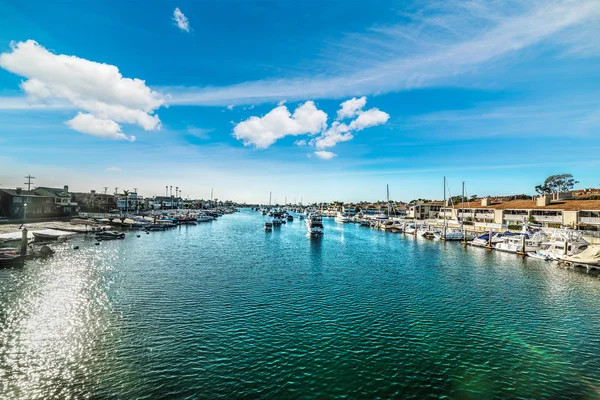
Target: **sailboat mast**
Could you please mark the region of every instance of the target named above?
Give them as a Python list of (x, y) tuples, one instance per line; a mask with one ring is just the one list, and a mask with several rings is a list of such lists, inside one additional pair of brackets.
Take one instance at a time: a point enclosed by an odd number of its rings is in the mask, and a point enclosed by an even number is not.
[(389, 184), (386, 185), (387, 195), (387, 204), (388, 218), (390, 215), (390, 206), (389, 189)]
[(461, 215), (461, 230), (463, 233), (464, 235), (464, 206), (465, 188), (465, 183), (463, 180), (462, 185), (462, 196)]
[[(444, 210), (444, 215), (443, 234), (443, 238), (445, 241), (446, 237), (446, 214)], [(446, 208), (446, 177), (444, 177), (444, 208)]]
[(271, 201), (272, 193), (270, 190), (269, 201), (269, 209), (271, 206)]

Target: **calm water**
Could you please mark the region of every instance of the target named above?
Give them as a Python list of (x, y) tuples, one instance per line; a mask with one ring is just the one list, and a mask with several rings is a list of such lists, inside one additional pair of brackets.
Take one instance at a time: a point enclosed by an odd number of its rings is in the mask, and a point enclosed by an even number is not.
[(326, 220), (324, 238), (307, 238), (305, 224), (297, 220), (267, 234), (261, 229), (265, 217), (244, 211), (210, 223), (136, 237), (133, 233), (124, 240), (100, 243), (81, 237), (61, 246), (52, 260), (28, 262), (23, 268), (0, 269), (0, 398), (86, 398), (106, 399), (161, 398), (379, 398), (402, 397), (591, 399), (600, 397), (600, 278), (583, 272), (561, 269), (552, 264), (505, 254), (406, 237)]

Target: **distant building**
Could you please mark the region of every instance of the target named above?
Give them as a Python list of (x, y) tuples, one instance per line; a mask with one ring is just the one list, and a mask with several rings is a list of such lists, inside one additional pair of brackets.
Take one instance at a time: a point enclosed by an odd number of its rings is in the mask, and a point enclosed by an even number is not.
[(77, 202), (81, 211), (89, 212), (106, 213), (113, 212), (117, 207), (115, 196), (111, 194), (103, 193), (98, 193), (94, 190), (91, 190), (90, 193), (73, 193), (73, 201)]
[(569, 226), (575, 228), (591, 230), (600, 230), (600, 200), (553, 200), (552, 198), (557, 196), (547, 195), (538, 197), (534, 200), (513, 200), (497, 203), (487, 198), (482, 199), (480, 204), (469, 207), (462, 208), (458, 205), (451, 207), (444, 207), (439, 214), (439, 218), (449, 220), (473, 222), (475, 224), (482, 223), (521, 226), (526, 223), (537, 223), (545, 227), (560, 226)]
[(418, 220), (433, 219), (439, 218), (437, 217), (444, 204), (443, 202), (439, 201), (433, 201), (429, 202), (418, 202), (409, 206), (405, 216)]

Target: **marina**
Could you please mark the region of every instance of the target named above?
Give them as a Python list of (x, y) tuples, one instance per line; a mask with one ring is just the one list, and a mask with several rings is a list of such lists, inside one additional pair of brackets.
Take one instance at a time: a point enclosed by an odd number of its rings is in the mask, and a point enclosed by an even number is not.
[[(56, 253), (48, 259), (32, 259), (17, 267), (0, 269), (0, 299), (5, 317), (0, 321), (0, 365), (5, 393), (44, 397), (51, 393), (63, 397), (184, 397), (199, 393), (208, 398), (221, 398), (234, 391), (241, 396), (252, 396), (258, 392), (276, 397), (333, 397), (350, 391), (357, 396), (406, 397), (421, 398), (428, 395), (569, 398), (599, 396), (600, 346), (596, 333), (600, 327), (600, 314), (595, 304), (600, 288), (600, 276), (584, 269), (561, 269), (554, 263), (448, 242), (366, 228), (358, 224), (339, 224), (332, 218), (321, 218), (324, 235), (310, 235), (304, 222), (298, 220), (257, 235), (269, 218), (256, 211), (241, 210), (208, 224), (188, 225), (142, 235), (127, 232), (123, 240), (106, 241), (95, 247), (93, 235), (80, 235), (53, 245)], [(63, 380), (64, 373), (75, 378)]]

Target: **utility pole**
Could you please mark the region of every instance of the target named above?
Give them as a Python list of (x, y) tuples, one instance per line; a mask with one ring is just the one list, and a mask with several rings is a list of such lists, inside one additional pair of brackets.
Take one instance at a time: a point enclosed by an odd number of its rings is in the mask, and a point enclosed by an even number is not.
[(27, 185), (28, 189), (26, 190), (30, 191), (32, 182), (30, 181), (33, 179), (35, 179), (36, 178), (30, 175), (29, 175), (24, 178), (28, 180), (26, 183), (23, 184)]

